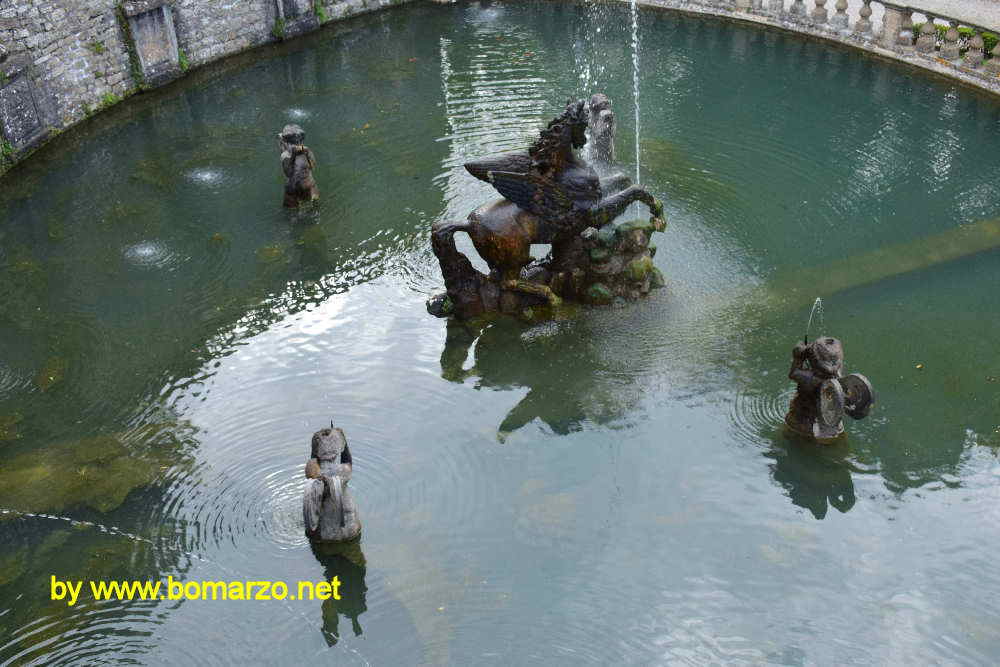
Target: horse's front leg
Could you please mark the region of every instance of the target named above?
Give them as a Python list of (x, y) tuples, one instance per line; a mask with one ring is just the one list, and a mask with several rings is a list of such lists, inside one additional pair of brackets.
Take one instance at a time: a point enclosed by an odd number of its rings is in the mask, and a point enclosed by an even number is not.
[(545, 298), (551, 306), (559, 306), (562, 302), (561, 298), (553, 292), (551, 288), (547, 285), (518, 278), (503, 281), (503, 287), (509, 290), (516, 291)]
[(593, 216), (598, 226), (602, 226), (612, 221), (622, 213), (632, 203), (636, 201), (643, 201), (650, 209), (652, 216), (658, 220), (662, 220), (663, 212), (662, 203), (656, 199), (647, 191), (639, 185), (633, 185), (620, 192), (602, 199), (593, 212)]

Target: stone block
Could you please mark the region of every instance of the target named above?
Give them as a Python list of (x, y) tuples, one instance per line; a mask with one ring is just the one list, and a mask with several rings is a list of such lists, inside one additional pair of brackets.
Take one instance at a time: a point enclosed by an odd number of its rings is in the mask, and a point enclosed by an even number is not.
[(45, 100), (21, 64), (13, 64), (5, 63), (3, 67), (5, 84), (0, 89), (0, 133), (17, 153), (30, 148), (44, 139), (48, 133), (45, 111), (47, 107)]
[(124, 3), (123, 8), (127, 18), (142, 71), (147, 85), (154, 86), (162, 85), (180, 75), (178, 45), (171, 7), (162, 0), (144, 0)]
[(284, 28), (281, 38), (285, 39), (297, 36), (315, 30), (319, 27), (319, 21), (314, 12), (310, 0), (275, 0), (278, 19), (283, 22)]

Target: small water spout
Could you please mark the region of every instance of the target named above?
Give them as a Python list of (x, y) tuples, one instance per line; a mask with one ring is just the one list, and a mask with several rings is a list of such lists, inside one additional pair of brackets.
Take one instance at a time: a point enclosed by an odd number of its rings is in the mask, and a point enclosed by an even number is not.
[(825, 329), (822, 299), (818, 297), (815, 301), (811, 310), (804, 338), (804, 343), (808, 344), (809, 333), (813, 322), (814, 317), (818, 312), (819, 318), (818, 320), (821, 331)]

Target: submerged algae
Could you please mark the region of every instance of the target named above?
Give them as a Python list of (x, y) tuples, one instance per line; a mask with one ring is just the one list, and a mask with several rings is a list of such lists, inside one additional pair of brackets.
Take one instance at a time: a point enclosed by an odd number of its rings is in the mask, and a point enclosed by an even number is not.
[(54, 356), (47, 359), (43, 367), (39, 370), (34, 379), (34, 383), (37, 388), (43, 392), (50, 389), (64, 379), (68, 363), (64, 357)]
[(18, 425), (23, 419), (22, 415), (18, 413), (8, 415), (4, 415), (0, 416), (0, 442), (5, 441), (18, 439), (20, 436)]
[(97, 436), (80, 440), (61, 443), (17, 455), (8, 461), (0, 462), (0, 506), (31, 512), (57, 512), (69, 507), (82, 506), (101, 512), (108, 512), (119, 507), (131, 491), (151, 483), (159, 476), (163, 467), (176, 463), (169, 455), (176, 457), (177, 451), (168, 451), (168, 455), (158, 451), (138, 456), (115, 436)]

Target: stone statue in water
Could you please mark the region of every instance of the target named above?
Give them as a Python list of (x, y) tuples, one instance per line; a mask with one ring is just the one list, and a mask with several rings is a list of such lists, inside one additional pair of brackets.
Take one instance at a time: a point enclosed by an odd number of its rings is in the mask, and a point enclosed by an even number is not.
[(361, 532), (361, 525), (356, 504), (347, 487), (352, 473), (352, 459), (343, 430), (332, 427), (318, 431), (312, 436), (311, 457), (305, 466), (306, 485), (303, 501), (303, 511), (306, 535), (314, 542), (344, 542), (358, 537)]
[(844, 433), (843, 418), (845, 413), (855, 419), (862, 419), (868, 415), (875, 401), (874, 391), (866, 377), (860, 374), (843, 375), (844, 357), (841, 341), (831, 337), (819, 337), (811, 343), (801, 342), (794, 347), (789, 377), (797, 386), (797, 391), (790, 404), (784, 423), (795, 433), (823, 442), (830, 442)]
[(304, 202), (313, 201), (319, 199), (319, 192), (312, 173), (315, 167), (315, 158), (313, 152), (303, 144), (306, 135), (300, 126), (292, 124), (285, 126), (279, 136), (279, 144), (281, 151), (281, 166), (286, 178), (283, 206), (294, 209)]
[[(440, 264), (447, 292), (431, 299), (427, 304), (431, 314), (469, 319), (488, 312), (523, 313), (535, 306), (556, 305), (564, 298), (595, 303), (609, 303), (614, 297), (635, 298), (662, 284), (662, 278), (652, 265), (649, 235), (664, 228), (662, 204), (641, 186), (622, 183), (619, 175), (610, 182), (601, 180), (597, 171), (573, 152), (587, 143), (588, 105), (584, 99), (568, 103), (563, 113), (551, 121), (527, 152), (506, 154), (464, 164), (470, 175), (491, 184), (504, 198), (475, 209), (464, 223), (437, 223), (432, 229), (432, 246)], [(602, 120), (599, 139), (606, 159), (613, 140), (613, 120), (609, 124), (610, 101), (604, 95), (591, 104)], [(457, 231), (465, 231), (490, 269), (489, 275), (481, 274), (456, 247), (453, 236)], [(652, 220), (621, 229), (612, 223), (634, 201), (643, 201), (651, 210)], [(530, 254), (531, 244), (551, 244), (551, 254), (534, 262)]]

